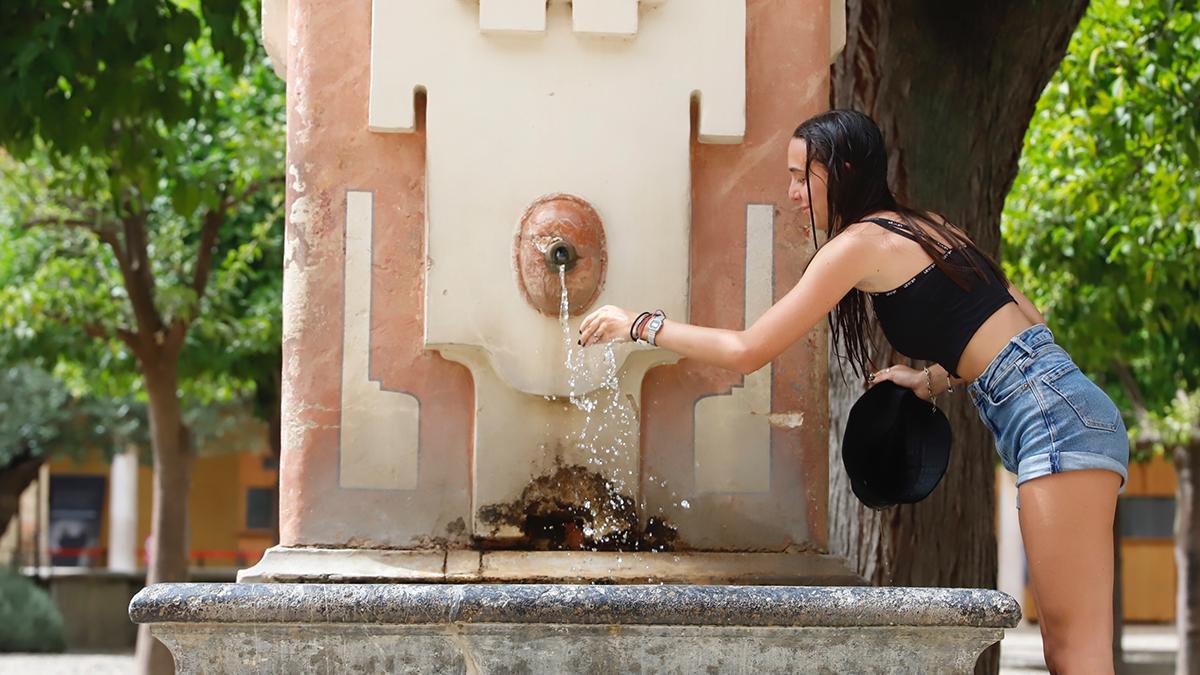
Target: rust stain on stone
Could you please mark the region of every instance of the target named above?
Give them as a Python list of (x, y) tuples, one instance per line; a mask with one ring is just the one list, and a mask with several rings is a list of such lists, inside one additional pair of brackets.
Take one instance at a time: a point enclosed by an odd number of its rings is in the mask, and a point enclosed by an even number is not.
[(677, 528), (661, 518), (651, 517), (642, 529), (634, 499), (620, 492), (618, 487), (598, 473), (581, 466), (558, 465), (551, 473), (533, 479), (513, 502), (483, 506), (478, 514), (481, 521), (497, 528), (515, 528), (524, 534), (520, 538), (500, 540), (479, 539), (481, 547), (491, 549), (540, 550), (655, 551), (675, 550), (680, 544)]

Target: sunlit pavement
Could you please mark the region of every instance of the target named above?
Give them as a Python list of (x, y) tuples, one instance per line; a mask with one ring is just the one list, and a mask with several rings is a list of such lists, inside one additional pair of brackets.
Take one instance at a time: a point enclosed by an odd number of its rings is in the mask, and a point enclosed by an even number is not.
[(69, 654), (47, 655), (23, 654), (0, 654), (0, 675), (127, 675), (135, 672), (133, 654)]
[[(1175, 656), (1178, 646), (1174, 625), (1126, 625), (1123, 637), (1126, 667), (1123, 672), (1132, 675), (1170, 675), (1174, 673)], [(1036, 673), (1046, 673), (1042, 652), (1041, 637), (1036, 624), (1008, 630), (1001, 649), (1001, 675), (1022, 675)]]

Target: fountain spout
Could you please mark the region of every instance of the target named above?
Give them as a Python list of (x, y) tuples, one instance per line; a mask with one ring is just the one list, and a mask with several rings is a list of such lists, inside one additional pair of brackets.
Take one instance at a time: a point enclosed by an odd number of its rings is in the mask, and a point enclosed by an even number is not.
[[(575, 316), (586, 310), (596, 299), (602, 290), (607, 264), (607, 256), (604, 227), (595, 209), (584, 199), (569, 194), (553, 194), (534, 200), (522, 217), (513, 252), (513, 261), (520, 289), (527, 302), (545, 316), (555, 317), (559, 315), (563, 283), (568, 293), (570, 315)], [(565, 273), (560, 280), (560, 269)]]
[(572, 271), (578, 259), (577, 251), (571, 242), (560, 238), (555, 238), (549, 242), (544, 258), (546, 266), (556, 273), (561, 266), (568, 273)]

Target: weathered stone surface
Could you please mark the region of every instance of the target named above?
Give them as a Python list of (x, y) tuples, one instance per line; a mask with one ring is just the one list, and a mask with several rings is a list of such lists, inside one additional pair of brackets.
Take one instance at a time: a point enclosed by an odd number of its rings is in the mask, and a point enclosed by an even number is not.
[(442, 626), (244, 625), (231, 626), (158, 624), (151, 631), (174, 652), (178, 673), (335, 674), (347, 673), (462, 674), (535, 674), (558, 675), (745, 673), (890, 673), (971, 673), (979, 652), (1002, 637), (1003, 629), (906, 627), (821, 628), (621, 626), (489, 625)]
[(199, 584), (159, 584), (145, 588), (131, 601), (130, 616), (136, 623), (228, 623), (285, 624), (289, 623), (456, 624), (496, 623), (535, 624), (726, 626), (809, 626), (813, 627), (892, 626), (1014, 627), (1020, 619), (1020, 608), (1012, 598), (996, 591), (973, 589), (759, 586), (471, 584)]
[(828, 587), (504, 585), (302, 584), (161, 584), (144, 589), (132, 602), (129, 615), (137, 622), (153, 624), (153, 631), (175, 654), (178, 672), (335, 673), (713, 673), (970, 672), (980, 651), (1003, 637), (1003, 628), (1015, 626), (1021, 614), (1014, 599), (988, 590)]
[(639, 583), (828, 586), (862, 585), (866, 582), (846, 569), (843, 558), (812, 552), (781, 553), (775, 552), (699, 552), (519, 551), (342, 549), (279, 546), (269, 549), (259, 563), (238, 573), (238, 582), (377, 583), (397, 582), (412, 583)]

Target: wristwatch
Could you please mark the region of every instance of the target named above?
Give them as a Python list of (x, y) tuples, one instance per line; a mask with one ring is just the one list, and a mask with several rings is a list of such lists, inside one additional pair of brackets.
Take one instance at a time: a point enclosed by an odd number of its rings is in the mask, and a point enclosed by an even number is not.
[(646, 333), (646, 340), (651, 346), (656, 346), (656, 335), (661, 328), (666, 318), (664, 313), (660, 310), (656, 310), (647, 324)]

